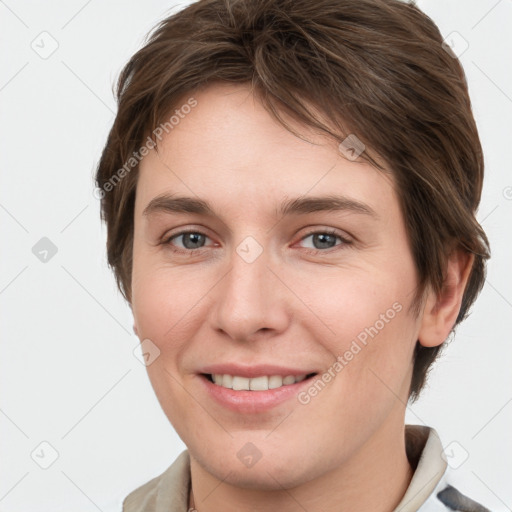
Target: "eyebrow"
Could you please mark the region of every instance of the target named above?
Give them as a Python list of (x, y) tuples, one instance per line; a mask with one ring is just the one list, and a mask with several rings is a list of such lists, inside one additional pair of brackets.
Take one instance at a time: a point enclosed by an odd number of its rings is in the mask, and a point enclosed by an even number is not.
[[(307, 196), (284, 200), (276, 211), (276, 214), (281, 216), (300, 215), (324, 211), (347, 211), (371, 216), (379, 219), (378, 214), (369, 205), (342, 195), (328, 195), (326, 196)], [(167, 194), (161, 194), (151, 200), (142, 212), (142, 216), (149, 216), (155, 213), (161, 212), (166, 213), (190, 213), (208, 216), (216, 216), (214, 209), (207, 201), (192, 197), (175, 196)]]

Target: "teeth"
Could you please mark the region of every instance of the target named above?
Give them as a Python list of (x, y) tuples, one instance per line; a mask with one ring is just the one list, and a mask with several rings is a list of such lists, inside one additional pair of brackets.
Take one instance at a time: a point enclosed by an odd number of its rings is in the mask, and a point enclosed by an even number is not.
[(215, 384), (219, 385), (226, 388), (236, 390), (243, 390), (264, 391), (277, 388), (286, 385), (290, 385), (302, 381), (306, 378), (306, 374), (296, 376), (290, 375), (283, 377), (278, 375), (268, 376), (262, 376), (253, 378), (249, 378), (224, 374), (213, 374), (212, 378)]
[(269, 389), (272, 389), (280, 387), (283, 385), (283, 380), (281, 376), (271, 376), (269, 379)]
[(249, 385), (249, 389), (251, 390), (258, 391), (268, 390), (268, 382), (269, 378), (266, 376), (261, 376), (259, 377), (250, 379)]
[[(248, 378), (241, 377), (237, 376), (233, 376), (232, 388), (235, 390), (249, 390), (250, 388), (250, 379)], [(223, 384), (222, 385), (224, 388)]]

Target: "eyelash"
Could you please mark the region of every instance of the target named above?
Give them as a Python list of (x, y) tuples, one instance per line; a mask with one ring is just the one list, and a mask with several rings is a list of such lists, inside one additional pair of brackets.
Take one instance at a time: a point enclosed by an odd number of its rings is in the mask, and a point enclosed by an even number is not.
[[(327, 228), (326, 229), (310, 231), (299, 240), (302, 241), (312, 235), (319, 234), (326, 234), (334, 236), (341, 240), (342, 244), (337, 244), (333, 247), (325, 249), (304, 249), (309, 253), (315, 255), (321, 253), (330, 253), (336, 250), (336, 246), (341, 249), (352, 244), (352, 241), (342, 236), (335, 230)], [(199, 254), (209, 247), (203, 247), (195, 249), (183, 249), (174, 247), (170, 242), (174, 239), (187, 234), (199, 234), (209, 238), (205, 233), (197, 230), (186, 230), (174, 234), (166, 238), (162, 242), (162, 244), (170, 247), (173, 252), (192, 255), (195, 254)]]

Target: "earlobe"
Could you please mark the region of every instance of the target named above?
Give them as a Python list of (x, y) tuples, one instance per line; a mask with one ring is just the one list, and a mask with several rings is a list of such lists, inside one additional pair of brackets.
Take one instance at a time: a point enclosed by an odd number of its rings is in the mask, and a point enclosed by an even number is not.
[(470, 275), (474, 260), (474, 255), (458, 248), (452, 252), (447, 263), (446, 276), (441, 294), (437, 294), (429, 288), (425, 304), (418, 339), (421, 345), (428, 347), (440, 346), (447, 338), (454, 325), (460, 310), (463, 295)]

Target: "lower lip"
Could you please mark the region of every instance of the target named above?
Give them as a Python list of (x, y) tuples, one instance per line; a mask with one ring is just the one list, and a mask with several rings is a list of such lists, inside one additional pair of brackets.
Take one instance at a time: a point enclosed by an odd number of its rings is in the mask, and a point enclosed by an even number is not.
[(199, 375), (200, 379), (205, 387), (207, 393), (216, 401), (223, 406), (236, 412), (243, 413), (260, 413), (271, 409), (279, 405), (296, 396), (302, 388), (310, 385), (311, 381), (316, 375), (299, 382), (264, 391), (253, 391), (243, 390), (237, 391), (223, 387), (212, 382), (205, 375)]

